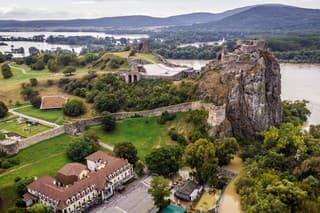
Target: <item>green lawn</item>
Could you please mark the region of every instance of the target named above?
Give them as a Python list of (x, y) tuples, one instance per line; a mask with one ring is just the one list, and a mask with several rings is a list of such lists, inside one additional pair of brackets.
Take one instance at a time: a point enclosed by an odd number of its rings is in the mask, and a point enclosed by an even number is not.
[(60, 169), (63, 165), (69, 162), (65, 154), (65, 151), (71, 140), (70, 136), (66, 135), (62, 135), (51, 139), (50, 139), (20, 151), (17, 155), (16, 155), (11, 158), (19, 160), (20, 164), (13, 167), (8, 170), (4, 173), (0, 174), (0, 212), (6, 212), (7, 208), (14, 205), (15, 200), (17, 197), (14, 186), (14, 178), (19, 176), (20, 177), (32, 177), (36, 176), (39, 177), (47, 175), (54, 176), (56, 175), (56, 171)]
[(176, 144), (168, 137), (168, 132), (170, 128), (176, 128), (181, 132), (185, 131), (189, 131), (191, 127), (185, 120), (187, 113), (177, 113), (177, 118), (173, 121), (166, 123), (168, 124), (162, 125), (158, 124), (157, 121), (158, 117), (149, 117), (131, 118), (123, 120), (118, 121), (117, 124), (116, 130), (111, 133), (107, 133), (102, 130), (101, 126), (90, 127), (87, 131), (93, 132), (105, 143), (113, 146), (121, 142), (127, 141), (131, 142), (137, 147), (138, 153), (139, 158), (143, 161), (145, 160), (145, 156), (151, 152), (152, 148), (157, 148), (169, 144)]
[(149, 62), (150, 63), (154, 64), (158, 64), (159, 62), (159, 61), (156, 56), (155, 54), (151, 53), (139, 53), (141, 54), (136, 54), (136, 55), (129, 58), (134, 59), (142, 59)]
[(51, 128), (41, 125), (28, 126), (24, 121), (22, 124), (17, 124), (17, 119), (12, 119), (10, 120), (9, 120), (4, 123), (0, 123), (0, 130), (5, 130), (11, 133), (15, 133), (20, 135), (24, 137), (29, 137), (48, 130)]
[(27, 107), (24, 107), (16, 110), (17, 112), (30, 116), (44, 120), (61, 125), (67, 121), (66, 117), (64, 116), (62, 110), (53, 110), (43, 111), (39, 109), (38, 109), (31, 106)]

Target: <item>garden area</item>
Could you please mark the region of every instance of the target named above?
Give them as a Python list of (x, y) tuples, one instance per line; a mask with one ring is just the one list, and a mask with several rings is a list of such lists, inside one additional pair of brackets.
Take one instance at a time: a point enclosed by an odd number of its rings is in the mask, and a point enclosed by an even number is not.
[(28, 124), (27, 123), (25, 120), (20, 123), (21, 122), (18, 122), (17, 118), (13, 118), (5, 121), (1, 121), (0, 124), (0, 130), (2, 130), (9, 133), (14, 133), (23, 137), (29, 137), (48, 130), (51, 129), (48, 127), (43, 125), (37, 124), (36, 125)]
[(88, 131), (93, 133), (98, 136), (101, 141), (109, 145), (114, 146), (121, 142), (131, 142), (137, 148), (138, 152), (138, 157), (144, 162), (147, 154), (151, 153), (153, 148), (159, 148), (169, 144), (178, 144), (170, 138), (168, 133), (171, 128), (175, 128), (179, 132), (187, 134), (192, 131), (193, 127), (192, 124), (187, 122), (186, 119), (188, 113), (177, 113), (175, 119), (164, 124), (159, 124), (158, 121), (159, 117), (143, 117), (131, 118), (117, 121), (117, 125), (115, 130), (110, 133), (104, 131), (101, 126), (94, 126), (89, 128)]

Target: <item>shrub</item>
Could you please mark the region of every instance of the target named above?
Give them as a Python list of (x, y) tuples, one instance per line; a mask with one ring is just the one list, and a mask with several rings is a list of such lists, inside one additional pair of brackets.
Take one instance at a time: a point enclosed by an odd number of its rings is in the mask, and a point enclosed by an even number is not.
[(34, 87), (38, 85), (38, 80), (35, 78), (31, 78), (30, 80), (29, 78), (30, 84), (33, 88)]
[(8, 111), (8, 109), (6, 105), (1, 101), (0, 102), (0, 118), (1, 118), (5, 117)]
[(166, 111), (163, 113), (162, 114), (158, 120), (159, 125), (160, 124), (164, 124), (169, 121), (174, 120), (176, 118), (176, 114), (174, 113), (169, 113)]
[(3, 78), (6, 79), (10, 78), (14, 75), (13, 74), (9, 65), (7, 64), (3, 64), (5, 65), (2, 65), (1, 69)]
[(45, 65), (42, 59), (38, 59), (36, 63), (32, 64), (31, 67), (33, 70), (43, 70), (45, 67)]
[(68, 66), (68, 68), (67, 66), (63, 72), (66, 76), (68, 76), (73, 75), (73, 74), (76, 70), (74, 67), (70, 66)]
[(60, 81), (58, 83), (59, 87), (61, 87), (67, 84), (71, 81), (69, 78), (62, 78), (58, 80)]
[(16, 190), (19, 196), (21, 196), (27, 192), (27, 188), (26, 186), (32, 182), (33, 182), (33, 178), (26, 178), (22, 179), (16, 183)]
[(14, 178), (14, 182), (19, 182), (21, 179), (22, 178), (18, 176)]
[(24, 199), (18, 198), (16, 201), (15, 205), (18, 207), (22, 207), (20, 208), (25, 207), (26, 207), (26, 203), (22, 200)]
[(53, 80), (47, 80), (47, 84), (48, 86), (52, 86), (54, 84)]
[(67, 102), (67, 103), (63, 105), (63, 111), (65, 115), (69, 116), (74, 117), (82, 115), (86, 112), (86, 107), (82, 101), (78, 99), (71, 99), (71, 100)]
[(144, 173), (144, 169), (145, 167), (143, 163), (142, 164), (142, 160), (141, 162), (140, 160), (136, 162), (135, 167), (135, 172), (136, 172), (138, 176), (142, 176)]
[(3, 169), (7, 169), (13, 166), (8, 160), (4, 160), (3, 162), (2, 160), (1, 166)]

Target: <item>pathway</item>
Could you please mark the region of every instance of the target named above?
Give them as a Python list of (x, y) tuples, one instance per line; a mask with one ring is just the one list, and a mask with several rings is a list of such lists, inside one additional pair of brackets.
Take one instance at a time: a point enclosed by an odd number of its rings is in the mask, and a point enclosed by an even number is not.
[(11, 68), (20, 70), (22, 73), (22, 74), (26, 75), (24, 74), (27, 74), (26, 70), (23, 68), (12, 66), (10, 63), (9, 66)]
[(53, 123), (43, 120), (29, 116), (26, 115), (15, 111), (17, 108), (13, 109), (9, 109), (9, 113), (10, 113), (19, 117), (25, 118), (25, 119), (39, 123), (43, 125), (55, 128), (60, 127), (60, 126), (54, 123)]
[(101, 141), (99, 141), (99, 145), (106, 149), (110, 150), (111, 151), (115, 150), (114, 149), (114, 147), (106, 144)]

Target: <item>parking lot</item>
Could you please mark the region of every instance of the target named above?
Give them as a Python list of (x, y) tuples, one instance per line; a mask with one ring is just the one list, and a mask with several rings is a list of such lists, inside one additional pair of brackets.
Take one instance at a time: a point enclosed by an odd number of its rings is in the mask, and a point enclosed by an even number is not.
[(150, 183), (151, 177), (145, 177), (147, 178), (139, 179), (127, 185), (125, 190), (121, 193), (117, 193), (108, 201), (104, 204), (92, 210), (91, 212), (96, 213), (146, 213), (150, 211), (154, 207), (153, 203), (152, 198), (147, 192)]

